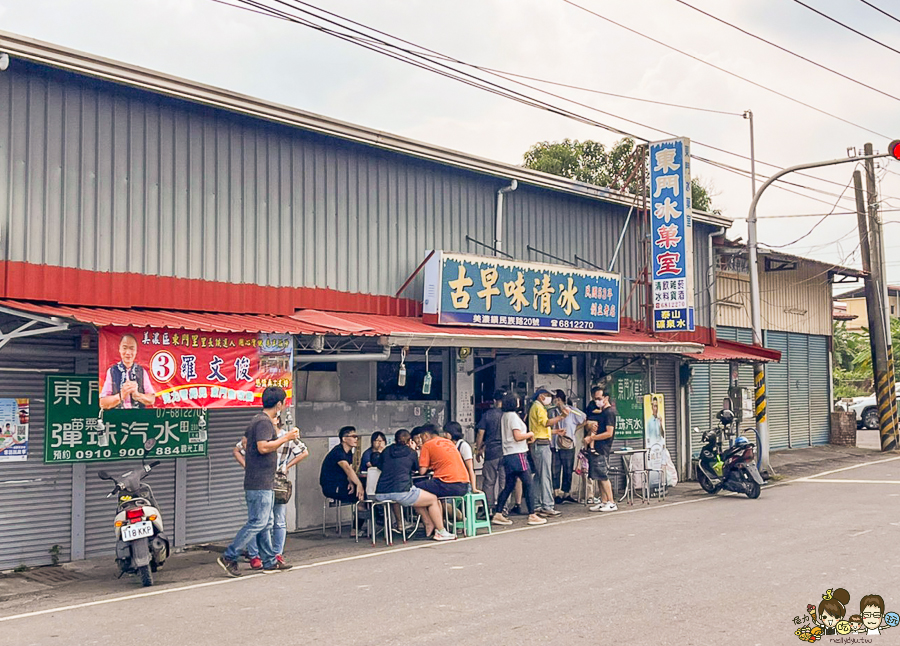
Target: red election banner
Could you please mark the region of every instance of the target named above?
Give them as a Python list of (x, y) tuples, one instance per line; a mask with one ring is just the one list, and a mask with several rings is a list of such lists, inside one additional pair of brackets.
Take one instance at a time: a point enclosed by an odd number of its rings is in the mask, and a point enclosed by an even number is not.
[(293, 338), (285, 334), (223, 333), (161, 328), (102, 327), (99, 336), (99, 360), (101, 385), (100, 402), (103, 408), (139, 408), (160, 407), (209, 408), (261, 406), (262, 391), (269, 386), (280, 386), (286, 390), (289, 404), (292, 396)]

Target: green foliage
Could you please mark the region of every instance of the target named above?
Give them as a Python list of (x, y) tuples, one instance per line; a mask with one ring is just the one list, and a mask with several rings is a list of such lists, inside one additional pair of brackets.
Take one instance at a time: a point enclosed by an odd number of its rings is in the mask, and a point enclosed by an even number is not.
[[(864, 396), (870, 395), (874, 390), (874, 379), (869, 335), (866, 327), (860, 332), (848, 331), (844, 322), (835, 321), (833, 325), (833, 384), (836, 398)], [(900, 378), (900, 320), (891, 316), (891, 337), (894, 350), (894, 371)]]
[[(595, 185), (636, 194), (640, 192), (640, 173), (636, 172), (629, 183), (625, 184), (635, 167), (634, 151), (636, 146), (633, 139), (623, 138), (608, 148), (603, 144), (592, 140), (581, 141), (568, 139), (557, 142), (537, 142), (524, 154), (524, 167)], [(711, 187), (706, 186), (695, 177), (692, 181), (692, 203), (694, 209), (719, 213), (713, 210)]]
[(23, 564), (18, 565), (13, 571), (17, 573), (25, 572), (28, 571), (28, 566), (27, 566)]
[(48, 551), (51, 556), (52, 564), (54, 566), (58, 566), (60, 558), (61, 546), (55, 543)]

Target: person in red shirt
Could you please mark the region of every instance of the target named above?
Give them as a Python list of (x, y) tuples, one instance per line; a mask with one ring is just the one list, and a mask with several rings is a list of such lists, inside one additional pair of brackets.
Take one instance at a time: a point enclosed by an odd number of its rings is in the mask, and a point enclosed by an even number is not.
[(413, 430), (412, 438), (420, 449), (419, 464), (419, 472), (423, 475), (429, 471), (433, 471), (433, 478), (418, 485), (423, 490), (428, 491), (439, 497), (463, 496), (470, 492), (469, 475), (460, 453), (453, 442), (440, 436), (440, 430), (433, 424), (428, 424)]

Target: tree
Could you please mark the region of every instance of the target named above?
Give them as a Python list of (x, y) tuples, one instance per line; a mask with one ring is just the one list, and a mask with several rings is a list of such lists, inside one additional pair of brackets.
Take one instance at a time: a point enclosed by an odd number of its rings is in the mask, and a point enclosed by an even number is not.
[[(581, 141), (566, 139), (560, 142), (537, 142), (524, 154), (524, 167), (611, 189), (638, 194), (640, 190), (640, 176), (637, 172), (626, 187), (625, 183), (635, 166), (634, 152), (636, 143), (630, 138), (623, 138), (608, 148), (603, 144), (592, 140)], [(697, 178), (692, 178), (692, 203), (694, 209), (720, 213), (712, 210), (712, 198), (711, 189), (704, 186)]]

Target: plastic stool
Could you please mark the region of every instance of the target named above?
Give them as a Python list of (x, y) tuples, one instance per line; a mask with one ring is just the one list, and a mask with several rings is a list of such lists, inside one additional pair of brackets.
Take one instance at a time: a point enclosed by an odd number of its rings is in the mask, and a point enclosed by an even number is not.
[[(444, 505), (444, 522), (446, 531), (455, 534), (461, 529), (465, 532), (464, 523), (458, 519), (457, 508), (458, 504), (465, 515), (465, 496), (449, 496), (438, 498)], [(450, 516), (450, 512), (448, 507), (452, 507), (453, 511), (453, 518), (451, 523)]]
[[(464, 530), (467, 537), (477, 535), (477, 529), (486, 528), (489, 534), (492, 534), (490, 513), (485, 493), (481, 492), (479, 493), (469, 493), (464, 498), (464, 508), (465, 512), (464, 525)], [(479, 520), (477, 517), (478, 502), (482, 503), (485, 516), (484, 520)]]

